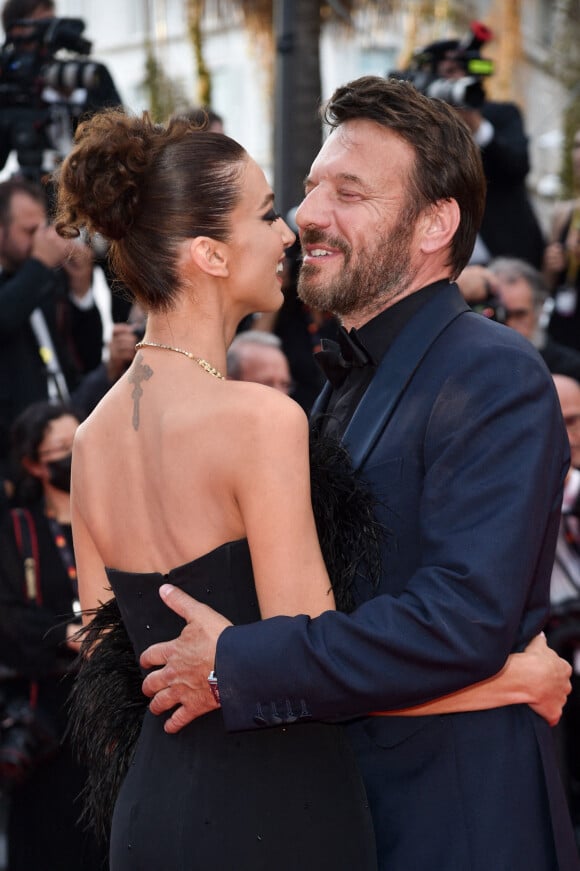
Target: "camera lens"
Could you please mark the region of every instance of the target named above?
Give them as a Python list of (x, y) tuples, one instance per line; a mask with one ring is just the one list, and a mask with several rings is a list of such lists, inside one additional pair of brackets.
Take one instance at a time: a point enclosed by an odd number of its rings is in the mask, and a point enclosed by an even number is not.
[(73, 90), (79, 88), (90, 88), (95, 87), (98, 83), (98, 70), (99, 64), (91, 62), (77, 61), (55, 61), (44, 69), (44, 80), (45, 84), (50, 86), (57, 90)]

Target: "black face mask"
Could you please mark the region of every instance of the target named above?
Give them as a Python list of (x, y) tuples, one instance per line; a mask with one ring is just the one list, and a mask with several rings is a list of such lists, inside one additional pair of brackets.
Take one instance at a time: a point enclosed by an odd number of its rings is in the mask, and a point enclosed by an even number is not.
[(71, 469), (72, 453), (60, 459), (48, 462), (46, 464), (49, 470), (49, 480), (51, 485), (57, 489), (66, 492), (70, 492), (71, 484)]

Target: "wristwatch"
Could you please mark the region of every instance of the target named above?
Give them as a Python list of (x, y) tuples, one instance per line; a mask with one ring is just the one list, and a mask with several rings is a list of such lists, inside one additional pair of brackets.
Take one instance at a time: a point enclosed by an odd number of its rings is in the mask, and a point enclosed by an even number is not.
[(218, 705), (220, 704), (220, 697), (218, 685), (217, 675), (215, 669), (213, 669), (208, 676), (208, 684), (214, 698)]

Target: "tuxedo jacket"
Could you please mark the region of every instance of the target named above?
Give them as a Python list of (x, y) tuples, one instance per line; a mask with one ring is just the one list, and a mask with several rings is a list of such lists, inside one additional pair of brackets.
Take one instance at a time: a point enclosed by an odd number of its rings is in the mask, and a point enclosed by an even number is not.
[(530, 202), (526, 186), (526, 178), (530, 168), (528, 152), (528, 143), (520, 110), (513, 102), (484, 102), (481, 113), (494, 126), (494, 135), (490, 143), (480, 150), (487, 183), (486, 204), (480, 233), (492, 257), (519, 257), (541, 270), (545, 242), (539, 222)]
[[(549, 585), (569, 448), (551, 376), (533, 346), (514, 331), (470, 311), (455, 285), (447, 285), (412, 317), (386, 354), (343, 436), (354, 464), (379, 499), (378, 516), (385, 530), (380, 589), (358, 584), (359, 607), (350, 615), (328, 612), (315, 619), (276, 617), (257, 624), (227, 628), (219, 639), (216, 662), (224, 720), (229, 731), (309, 719), (345, 721), (364, 778), (373, 815), (381, 868), (390, 871), (540, 871), (580, 868), (556, 765), (550, 727), (525, 704), (480, 712), (421, 717), (366, 717), (365, 713), (414, 705), (489, 677), (501, 668), (510, 652), (520, 650), (545, 623), (549, 606)], [(326, 387), (314, 412), (323, 411), (331, 390)]]
[(79, 382), (83, 373), (98, 367), (102, 354), (102, 323), (98, 308), (94, 305), (85, 310), (80, 309), (68, 300), (66, 283), (62, 274), (45, 266), (38, 260), (31, 258), (13, 275), (1, 274), (0, 279), (0, 457), (7, 451), (9, 429), (17, 415), (30, 404), (48, 398), (48, 392), (46, 368), (39, 354), (38, 342), (28, 321), (32, 312), (37, 306), (42, 310), (69, 389), (72, 392)]

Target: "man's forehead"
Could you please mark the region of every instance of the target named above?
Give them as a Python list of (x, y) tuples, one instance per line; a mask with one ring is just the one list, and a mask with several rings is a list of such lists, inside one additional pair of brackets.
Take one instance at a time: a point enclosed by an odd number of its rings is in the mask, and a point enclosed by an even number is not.
[(566, 376), (555, 375), (554, 380), (562, 409), (565, 413), (576, 412), (580, 411), (580, 384), (573, 378)]
[(10, 204), (10, 213), (12, 220), (18, 220), (25, 222), (44, 218), (46, 214), (43, 204), (36, 200), (28, 194), (23, 192), (18, 191), (13, 194)]
[(362, 180), (377, 173), (386, 171), (397, 172), (409, 166), (414, 161), (414, 152), (410, 144), (394, 131), (370, 119), (354, 119), (342, 123), (328, 136), (312, 166), (311, 176), (322, 170), (335, 172), (345, 176), (351, 175)]
[(496, 276), (497, 283), (501, 291), (505, 293), (515, 293), (533, 296), (533, 291), (529, 283), (525, 278), (518, 276), (504, 276), (500, 275)]

